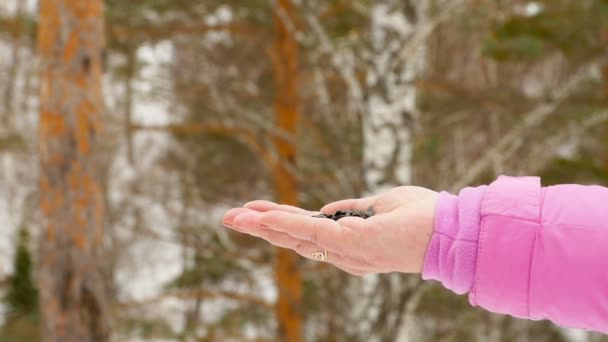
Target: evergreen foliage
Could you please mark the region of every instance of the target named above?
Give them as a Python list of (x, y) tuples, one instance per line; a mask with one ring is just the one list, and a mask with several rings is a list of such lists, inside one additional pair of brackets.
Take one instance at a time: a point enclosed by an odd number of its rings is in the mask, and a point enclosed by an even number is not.
[(8, 310), (7, 321), (4, 327), (0, 327), (0, 340), (7, 342), (34, 342), (39, 340), (38, 291), (32, 276), (34, 269), (31, 253), (28, 246), (29, 240), (29, 235), (26, 227), (21, 227), (16, 242), (17, 247), (14, 259), (14, 272), (11, 277), (6, 295), (4, 299), (4, 303)]
[(5, 301), (8, 307), (11, 316), (24, 316), (34, 314), (38, 311), (38, 291), (35, 285), (32, 277), (33, 271), (33, 266), (31, 254), (28, 247), (29, 235), (26, 228), (22, 227), (19, 232), (17, 243), (17, 248), (14, 259), (14, 273), (11, 279)]

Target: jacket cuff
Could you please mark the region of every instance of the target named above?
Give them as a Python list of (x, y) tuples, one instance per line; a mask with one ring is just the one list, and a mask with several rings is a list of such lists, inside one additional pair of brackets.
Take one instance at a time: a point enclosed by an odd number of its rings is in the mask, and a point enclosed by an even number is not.
[(480, 214), (483, 196), (488, 186), (482, 186), (475, 188), (465, 188), (456, 196), (444, 191), (440, 194), (437, 205), (433, 232), (427, 250), (422, 273), (422, 279), (439, 281), (447, 288), (458, 294), (463, 294), (471, 291), (475, 275), (481, 216)]

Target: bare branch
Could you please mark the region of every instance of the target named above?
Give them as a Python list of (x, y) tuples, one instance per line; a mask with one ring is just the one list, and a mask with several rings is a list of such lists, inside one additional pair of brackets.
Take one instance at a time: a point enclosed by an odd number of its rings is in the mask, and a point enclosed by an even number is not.
[(608, 111), (605, 111), (598, 114), (594, 115), (580, 123), (566, 129), (562, 130), (548, 139), (536, 149), (537, 153), (533, 153), (532, 163), (529, 167), (529, 171), (531, 174), (535, 174), (541, 171), (556, 157), (558, 150), (557, 148), (569, 139), (580, 137), (586, 134), (590, 130), (598, 126), (608, 122)]
[(486, 153), (476, 160), (468, 170), (452, 187), (450, 191), (455, 192), (470, 184), (490, 166), (494, 162), (498, 160), (504, 161), (510, 159), (516, 149), (509, 148), (531, 129), (537, 127), (553, 114), (568, 96), (574, 92), (582, 81), (587, 79), (591, 71), (605, 60), (607, 56), (602, 56), (586, 64), (582, 67), (568, 80), (554, 92), (552, 102), (540, 104), (524, 115), (523, 120), (502, 137), (496, 144), (488, 149)]
[(334, 67), (341, 75), (348, 86), (350, 96), (355, 107), (358, 112), (363, 113), (366, 111), (363, 88), (357, 79), (355, 67), (356, 62), (354, 54), (349, 50), (343, 49), (334, 54), (334, 47), (327, 33), (317, 18), (309, 13), (306, 17), (311, 27), (318, 37), (322, 51), (328, 55), (332, 56), (330, 59)]
[(418, 25), (413, 34), (399, 54), (392, 62), (391, 69), (395, 67), (395, 64), (400, 60), (407, 60), (411, 56), (415, 55), (417, 49), (419, 49), (440, 24), (451, 18), (459, 11), (465, 8), (466, 0), (455, 0), (449, 2), (437, 15), (422, 22), (422, 24)]
[(117, 305), (116, 309), (120, 310), (151, 305), (156, 305), (166, 299), (179, 299), (183, 300), (194, 299), (228, 299), (241, 302), (245, 302), (263, 307), (269, 310), (274, 310), (274, 304), (255, 296), (234, 292), (218, 290), (210, 291), (212, 290), (195, 289), (193, 290), (185, 290), (173, 291), (151, 299), (139, 301), (122, 302)]
[(0, 289), (2, 289), (8, 286), (11, 280), (10, 277), (6, 277), (8, 278), (0, 279)]
[(410, 329), (410, 327), (414, 325), (415, 314), (424, 295), (434, 284), (428, 281), (419, 283), (412, 291), (406, 304), (405, 309), (402, 316), (400, 320), (400, 325), (401, 329)]
[(176, 134), (184, 134), (189, 135), (211, 133), (225, 133), (230, 135), (235, 134), (252, 134), (248, 128), (236, 127), (220, 124), (186, 123), (188, 124), (149, 125), (132, 124), (130, 127), (131, 130), (136, 131), (161, 132), (166, 132)]
[(159, 41), (171, 38), (180, 35), (198, 35), (212, 33), (222, 32), (245, 36), (258, 36), (264, 33), (259, 28), (246, 24), (233, 22), (229, 23), (214, 25), (209, 25), (199, 22), (193, 23), (174, 22), (161, 24), (155, 23), (145, 23), (131, 26), (119, 24), (113, 24), (108, 27), (108, 31), (111, 36), (118, 40), (141, 39)]
[(198, 134), (215, 133), (220, 133), (239, 138), (257, 154), (264, 160), (268, 167), (273, 167), (277, 162), (277, 157), (266, 147), (259, 142), (256, 133), (250, 129), (242, 127), (237, 127), (219, 124), (188, 123), (190, 124), (149, 125), (143, 125), (133, 124), (130, 128), (131, 131), (166, 132), (176, 134), (194, 135)]

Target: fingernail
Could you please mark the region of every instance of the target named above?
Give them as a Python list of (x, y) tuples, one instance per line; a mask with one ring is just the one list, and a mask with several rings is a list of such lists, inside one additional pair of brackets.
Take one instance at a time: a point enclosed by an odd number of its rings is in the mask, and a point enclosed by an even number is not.
[(226, 222), (221, 223), (227, 228), (241, 232), (242, 232), (240, 228), (239, 228), (234, 225), (234, 221), (230, 221)]

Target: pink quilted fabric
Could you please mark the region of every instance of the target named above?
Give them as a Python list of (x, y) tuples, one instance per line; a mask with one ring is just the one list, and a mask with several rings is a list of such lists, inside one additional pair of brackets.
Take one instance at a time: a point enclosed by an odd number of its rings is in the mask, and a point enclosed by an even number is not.
[(501, 177), (489, 186), (463, 189), (457, 197), (445, 192), (441, 193), (437, 208), (434, 232), (428, 247), (422, 277), (437, 280), (458, 294), (469, 293), (470, 303), (491, 311), (534, 320), (548, 319), (560, 325), (608, 333), (608, 188), (597, 186), (562, 185), (543, 188), (536, 177)]

